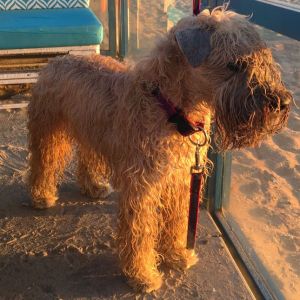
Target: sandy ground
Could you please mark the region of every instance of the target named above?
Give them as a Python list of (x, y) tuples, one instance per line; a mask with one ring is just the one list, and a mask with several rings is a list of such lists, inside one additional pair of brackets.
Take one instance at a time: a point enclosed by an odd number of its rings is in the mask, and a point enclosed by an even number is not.
[[(142, 299), (143, 295), (134, 295), (125, 284), (117, 265), (114, 244), (114, 220), (116, 212), (116, 202), (100, 200), (92, 202), (80, 195), (74, 181), (74, 164), (66, 171), (65, 180), (61, 188), (62, 200), (58, 207), (46, 212), (35, 212), (26, 207), (29, 200), (25, 184), (27, 170), (26, 123), (26, 109), (7, 112), (0, 110), (0, 298), (29, 299), (48, 299), (92, 297), (115, 299), (121, 296), (130, 299)], [(287, 129), (266, 141), (257, 149), (249, 149), (234, 153), (231, 198), (225, 212), (238, 226), (248, 243), (252, 246), (274, 280), (276, 285), (289, 300), (300, 300), (300, 226), (299, 222), (300, 212), (299, 206), (300, 196), (300, 110), (293, 106)], [(296, 102), (300, 107), (300, 62), (300, 43), (262, 29), (262, 34), (274, 51), (275, 56), (282, 68), (283, 78), (294, 93)], [(162, 1), (158, 1), (155, 7), (151, 1), (151, 10), (146, 2), (141, 1), (141, 18), (140, 37), (143, 47), (150, 48), (156, 36), (163, 34), (167, 25), (166, 16), (160, 17), (164, 7)], [(171, 290), (192, 284), (173, 274), (165, 291), (171, 300)], [(207, 293), (204, 284), (194, 293), (194, 298), (213, 299), (222, 299), (220, 294), (211, 294), (213, 285)], [(180, 299), (193, 299), (188, 293), (188, 288), (184, 288)], [(188, 1), (177, 1), (177, 7), (185, 9)], [(216, 259), (201, 251), (208, 257), (204, 264)], [(229, 299), (243, 299), (236, 295)], [(91, 3), (98, 9), (96, 0)], [(102, 17), (105, 26), (106, 19)]]

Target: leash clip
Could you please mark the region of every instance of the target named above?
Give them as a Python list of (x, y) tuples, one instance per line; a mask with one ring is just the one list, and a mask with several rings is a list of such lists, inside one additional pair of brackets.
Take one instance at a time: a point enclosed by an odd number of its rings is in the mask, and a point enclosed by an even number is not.
[(201, 164), (200, 157), (200, 147), (205, 145), (208, 141), (207, 136), (204, 129), (202, 127), (202, 132), (204, 132), (205, 139), (201, 145), (197, 139), (197, 142), (193, 141), (189, 136), (189, 138), (192, 144), (196, 145), (195, 154), (195, 165), (191, 167), (191, 171), (190, 194), (190, 201), (189, 212), (188, 225), (187, 240), (186, 249), (194, 249), (195, 245), (196, 237), (196, 233), (198, 218), (199, 203), (200, 203), (202, 187), (203, 187), (205, 174), (204, 165)]
[(194, 141), (191, 136), (193, 135), (188, 136), (190, 142), (197, 147), (197, 146), (201, 147), (205, 146), (208, 142), (208, 137), (207, 133), (203, 127), (199, 126), (198, 128), (197, 126), (198, 130), (197, 132), (201, 132), (203, 133), (204, 139), (202, 143), (199, 143), (199, 139), (196, 140), (198, 141)]
[(203, 133), (204, 139), (202, 143), (199, 142), (199, 139), (196, 140), (198, 141), (194, 141), (191, 136), (192, 135), (188, 136), (190, 142), (195, 146), (196, 146), (195, 153), (195, 165), (191, 167), (191, 174), (197, 173), (201, 173), (202, 172), (204, 167), (201, 165), (200, 156), (200, 147), (201, 147), (205, 146), (208, 142), (208, 136), (204, 128), (202, 127), (198, 127), (199, 131), (198, 132), (202, 131), (201, 132)]
[(191, 174), (200, 173), (202, 173), (203, 169), (203, 166), (201, 165), (200, 158), (200, 145), (198, 144), (196, 145), (195, 154), (195, 165), (191, 167)]

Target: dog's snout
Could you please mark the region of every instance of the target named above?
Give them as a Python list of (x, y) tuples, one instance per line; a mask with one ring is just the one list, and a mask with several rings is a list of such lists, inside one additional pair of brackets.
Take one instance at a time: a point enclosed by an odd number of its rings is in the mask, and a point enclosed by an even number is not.
[(288, 109), (293, 99), (291, 93), (288, 91), (273, 92), (275, 91), (267, 93), (266, 92), (265, 99), (265, 104), (272, 110), (270, 111), (275, 111)]
[(273, 98), (271, 101), (268, 97), (268, 100), (266, 102), (267, 108), (268, 106), (271, 111), (279, 111), (284, 110), (288, 108), (291, 102), (291, 99), (287, 97), (282, 97), (284, 98)]

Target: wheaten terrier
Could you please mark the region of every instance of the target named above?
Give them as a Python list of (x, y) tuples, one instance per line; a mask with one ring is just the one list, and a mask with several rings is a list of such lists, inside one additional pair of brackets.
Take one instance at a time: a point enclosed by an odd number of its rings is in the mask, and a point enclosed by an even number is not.
[[(268, 135), (278, 131), (285, 125), (292, 96), (281, 81), (280, 73), (271, 53), (247, 18), (221, 7), (209, 12), (205, 10), (198, 16), (184, 18), (161, 39), (147, 57), (130, 66), (108, 57), (95, 56), (88, 58), (69, 56), (56, 58), (44, 68), (33, 90), (33, 97), (29, 107), (29, 148), (31, 153), (29, 182), (33, 207), (46, 208), (55, 205), (57, 198), (57, 184), (74, 144), (77, 148), (78, 170), (78, 181), (83, 191), (92, 197), (103, 197), (107, 192), (107, 181), (120, 192), (119, 209), (118, 243), (121, 266), (130, 283), (141, 290), (148, 291), (160, 288), (162, 281), (162, 275), (157, 268), (161, 261), (172, 267), (188, 268), (198, 260), (194, 251), (186, 249), (186, 243), (189, 200), (190, 166), (194, 164), (194, 147), (189, 143), (181, 116), (186, 115), (191, 122), (202, 122), (207, 132), (212, 118), (215, 123), (216, 144), (223, 150), (255, 145)], [(201, 160), (205, 160), (207, 146), (201, 148)]]

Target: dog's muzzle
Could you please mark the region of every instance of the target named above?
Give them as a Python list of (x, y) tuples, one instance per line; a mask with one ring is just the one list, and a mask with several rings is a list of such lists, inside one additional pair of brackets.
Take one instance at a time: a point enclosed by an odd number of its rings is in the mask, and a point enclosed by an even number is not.
[(288, 110), (292, 101), (293, 101), (293, 98), (290, 92), (286, 90), (281, 91), (277, 92), (278, 91), (272, 91), (268, 89), (267, 90), (263, 88), (256, 88), (252, 96), (256, 99), (256, 103), (262, 108), (266, 108), (271, 112), (278, 112)]

